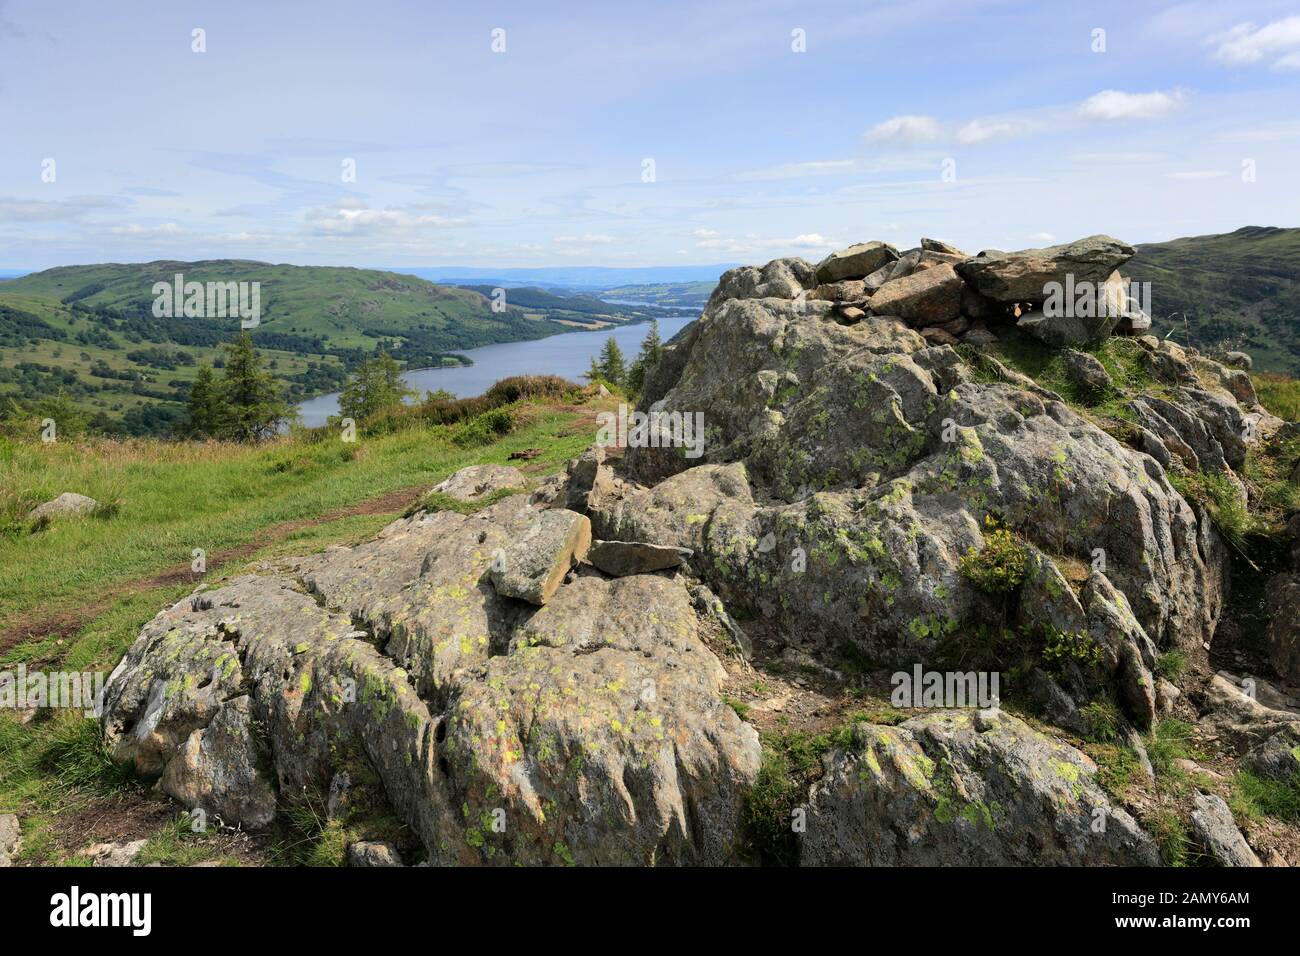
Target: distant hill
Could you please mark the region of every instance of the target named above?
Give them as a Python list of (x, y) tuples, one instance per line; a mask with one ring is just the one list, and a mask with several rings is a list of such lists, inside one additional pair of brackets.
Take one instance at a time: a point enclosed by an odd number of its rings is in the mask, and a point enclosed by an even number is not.
[(1248, 226), (1226, 234), (1182, 238), (1168, 242), (1137, 245), (1137, 254), (1122, 270), (1133, 279), (1150, 282), (1154, 325), (1161, 336), (1173, 330), (1172, 338), (1205, 349), (1240, 348), (1251, 353), (1257, 369), (1300, 375), (1300, 229)]
[(261, 320), (251, 333), (256, 344), (267, 353), (291, 400), (338, 389), (350, 368), (383, 345), (409, 368), (460, 361), (448, 353), (494, 343), (539, 338), (569, 329), (546, 312), (509, 305), (501, 312), (479, 291), (438, 285), (410, 275), (350, 268), (276, 265), (243, 260), (213, 260), (196, 262), (165, 261), (61, 267), (0, 282), (0, 397), (41, 398), (62, 390), (102, 422), (116, 421), (133, 434), (166, 433), (178, 417), (199, 363), (220, 362), (223, 347), (240, 332), (239, 318), (155, 317), (153, 286), (182, 273), (188, 282), (260, 282)]

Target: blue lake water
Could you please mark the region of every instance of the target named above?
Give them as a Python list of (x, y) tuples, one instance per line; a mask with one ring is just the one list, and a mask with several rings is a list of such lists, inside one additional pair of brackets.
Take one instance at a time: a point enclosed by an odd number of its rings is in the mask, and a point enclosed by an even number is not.
[[(481, 395), (500, 379), (517, 375), (555, 374), (583, 384), (582, 377), (609, 337), (614, 337), (629, 363), (635, 357), (649, 328), (648, 322), (597, 330), (580, 330), (530, 341), (496, 344), (459, 352), (475, 362), (470, 366), (410, 370), (403, 376), (407, 384), (417, 390), (420, 400), (428, 390), (445, 389), (460, 398)], [(338, 414), (338, 392), (317, 396), (298, 405), (303, 425), (311, 428), (324, 424), (328, 416)], [(698, 314), (691, 312), (675, 317), (659, 319), (660, 337), (666, 342)]]

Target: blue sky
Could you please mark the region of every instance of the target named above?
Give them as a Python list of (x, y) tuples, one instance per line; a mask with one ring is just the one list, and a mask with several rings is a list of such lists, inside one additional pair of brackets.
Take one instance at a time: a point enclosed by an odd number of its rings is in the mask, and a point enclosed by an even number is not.
[[(688, 3), (202, 2), (0, 0), (0, 267), (36, 268), (81, 262), (235, 257), (307, 264), (528, 266), (705, 264), (799, 255), (815, 260), (834, 247), (875, 237), (910, 246), (924, 234), (968, 248), (1021, 248), (1105, 231), (1134, 243), (1229, 230), (1246, 224), (1300, 226), (1300, 2), (1020, 2), (1016, 0)], [(493, 52), (493, 30), (504, 30), (505, 52)], [(207, 52), (194, 52), (193, 30), (202, 29)], [(355, 182), (343, 179), (347, 160), (355, 161)]]

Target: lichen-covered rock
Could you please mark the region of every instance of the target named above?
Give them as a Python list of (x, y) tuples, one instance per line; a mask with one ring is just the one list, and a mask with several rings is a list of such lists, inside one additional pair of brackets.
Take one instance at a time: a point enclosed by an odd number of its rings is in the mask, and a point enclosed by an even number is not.
[[(247, 576), (185, 599), (147, 624), (106, 688), (103, 724), (109, 748), (149, 776), (202, 764), (192, 780), (248, 782), (249, 750), (237, 747), (223, 723), (246, 706), (283, 800), (298, 800), (304, 792), (323, 803), (341, 774), (358, 759), (372, 767), (394, 812), (422, 839), (433, 864), (733, 863), (741, 860), (740, 814), (745, 790), (758, 773), (759, 738), (720, 698), (724, 671), (703, 640), (715, 626), (682, 581), (652, 574), (609, 579), (582, 569), (541, 608), (499, 597), (489, 579), (495, 546), (518, 538), (547, 514), (569, 521), (562, 513), (526, 507), (519, 495), (472, 515), (416, 515), (394, 523), (376, 540), (286, 565), (295, 577)], [(209, 799), (174, 786), (181, 798), (201, 806)]]
[(872, 313), (882, 316), (898, 316), (914, 326), (931, 326), (954, 319), (960, 314), (963, 284), (949, 263), (940, 263), (909, 276), (888, 282), (872, 295), (869, 303)]
[(619, 577), (634, 574), (641, 574), (678, 567), (691, 557), (693, 552), (687, 549), (669, 545), (661, 545), (642, 542), (607, 541), (598, 540), (593, 543), (586, 558), (589, 562), (604, 573)]
[(1159, 856), (1152, 840), (1122, 808), (1113, 805), (1096, 781), (1096, 764), (1075, 748), (1034, 731), (1017, 718), (998, 711), (945, 711), (914, 718), (894, 727), (860, 723), (853, 727), (851, 748), (831, 751), (823, 760), (826, 775), (809, 790), (805, 832), (799, 837), (801, 865), (1156, 865)]
[(845, 279), (860, 279), (872, 274), (885, 265), (898, 259), (898, 251), (892, 246), (879, 240), (857, 244), (830, 254), (817, 265), (815, 272), (817, 281), (822, 284), (836, 282)]
[(1135, 254), (1134, 247), (1108, 236), (1096, 235), (1067, 244), (1012, 252), (988, 250), (959, 264), (957, 272), (981, 294), (998, 302), (1042, 303), (1049, 297), (1049, 283), (1065, 284), (1070, 276), (1075, 284), (1090, 282), (1099, 287), (1107, 282), (1116, 269)]
[(536, 514), (521, 535), (504, 548), (494, 563), (490, 575), (497, 592), (504, 596), (544, 606), (575, 562), (584, 559), (591, 544), (591, 523), (588, 517), (563, 509), (552, 509)]
[(1279, 675), (1289, 682), (1300, 686), (1300, 573), (1287, 573), (1274, 575), (1268, 588), (1266, 599), (1269, 616), (1267, 639), (1270, 660)]
[(1258, 867), (1262, 865), (1238, 829), (1228, 806), (1221, 797), (1197, 792), (1193, 797), (1194, 807), (1190, 816), (1193, 831), (1210, 856), (1223, 866), (1234, 867)]
[(493, 464), (471, 466), (461, 469), (434, 487), (432, 491), (444, 494), (461, 501), (474, 502), (500, 491), (509, 490), (519, 491), (528, 486), (527, 478), (519, 469), (509, 466)]
[(245, 695), (224, 702), (206, 727), (193, 732), (164, 768), (160, 784), (163, 790), (189, 808), (196, 808), (218, 817), (228, 825), (240, 824), (253, 829), (267, 826), (275, 817), (277, 797), (260, 766), (262, 755), (258, 754), (249, 697)]

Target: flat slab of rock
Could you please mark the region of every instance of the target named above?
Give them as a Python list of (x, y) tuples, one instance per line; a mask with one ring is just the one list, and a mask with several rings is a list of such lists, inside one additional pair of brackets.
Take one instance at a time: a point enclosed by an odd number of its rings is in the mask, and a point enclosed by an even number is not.
[(1090, 282), (1103, 286), (1116, 268), (1136, 253), (1132, 246), (1106, 235), (1095, 235), (1068, 244), (1011, 252), (988, 250), (956, 266), (958, 273), (980, 293), (999, 302), (1043, 303), (1049, 295), (1047, 284), (1055, 282), (1065, 285), (1067, 275), (1073, 276), (1073, 283)]
[(1197, 792), (1194, 796), (1194, 808), (1191, 814), (1192, 829), (1211, 855), (1222, 865), (1232, 867), (1260, 867), (1261, 863), (1240, 832), (1225, 801), (1216, 795), (1209, 795)]
[(504, 548), (494, 562), (490, 578), (498, 594), (543, 606), (554, 593), (574, 563), (586, 557), (591, 543), (591, 523), (588, 517), (563, 509), (540, 511), (519, 538)]
[(960, 313), (963, 283), (950, 264), (940, 263), (924, 270), (888, 282), (872, 295), (868, 306), (875, 315), (890, 315), (899, 317), (916, 326), (932, 326), (955, 319)]
[(857, 244), (831, 254), (821, 261), (816, 268), (816, 279), (819, 284), (827, 284), (846, 279), (861, 279), (867, 277), (886, 264), (898, 260), (898, 252), (892, 245), (878, 241)]
[(501, 490), (512, 489), (523, 490), (527, 485), (527, 478), (519, 469), (506, 465), (487, 464), (467, 467), (458, 471), (433, 488), (434, 492), (445, 494), (460, 501), (473, 502)]
[(664, 570), (680, 566), (694, 553), (691, 549), (667, 545), (661, 545), (642, 542), (607, 541), (594, 541), (586, 558), (593, 566), (608, 574), (618, 577)]
[(35, 520), (43, 517), (68, 516), (77, 516), (91, 513), (99, 505), (95, 499), (77, 493), (65, 492), (54, 499), (38, 506), (29, 513), (28, 518)]

